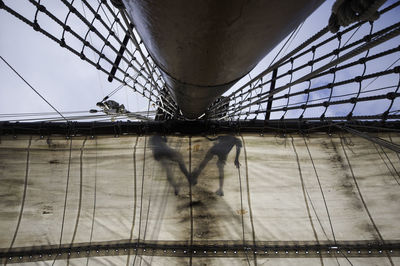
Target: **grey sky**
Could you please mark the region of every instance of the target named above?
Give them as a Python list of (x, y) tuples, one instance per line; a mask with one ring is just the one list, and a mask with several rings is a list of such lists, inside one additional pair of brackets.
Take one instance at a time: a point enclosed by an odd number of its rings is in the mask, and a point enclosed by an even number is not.
[[(4, 11), (0, 9), (0, 54), (29, 82), (50, 102), (61, 112), (74, 111), (83, 111), (95, 108), (95, 104), (120, 84), (116, 81), (109, 83), (106, 75), (60, 46)], [(2, 62), (0, 62), (0, 114), (30, 112), (52, 112), (53, 110), (44, 102)], [(292, 49), (326, 25), (330, 14), (331, 7), (334, 1), (330, 0), (326, 2), (307, 19), (300, 32), (287, 51)], [(132, 111), (142, 111), (147, 109), (147, 101), (127, 88), (124, 88), (112, 97)], [(371, 73), (383, 69), (391, 64), (400, 55), (397, 53), (390, 57), (386, 57), (381, 60), (380, 64), (368, 65), (367, 72)], [(12, 4), (32, 18), (34, 11), (33, 6), (26, 1), (5, 0), (7, 4)], [(259, 64), (250, 74), (251, 78), (265, 69), (278, 50), (279, 46), (268, 55)], [(65, 6), (54, 1), (42, 1), (44, 5), (62, 17), (66, 12)], [(381, 27), (387, 23), (399, 20), (400, 9), (396, 8), (389, 13), (385, 20), (375, 23), (375, 27)], [(344, 79), (361, 74), (362, 68), (353, 68), (350, 72), (342, 72), (338, 75), (337, 80)], [(386, 109), (375, 104), (371, 106), (364, 104), (365, 111), (375, 108), (378, 113)], [(369, 25), (364, 25), (359, 31), (354, 38), (365, 35), (369, 29)], [(400, 39), (396, 38), (377, 48), (393, 47), (393, 43), (400, 43)], [(39, 22), (44, 26), (52, 27), (51, 21), (46, 21), (43, 17), (39, 17)], [(388, 82), (380, 79), (375, 82), (373, 86), (380, 86)], [(232, 88), (232, 90), (248, 80), (248, 76)], [(331, 78), (327, 77), (322, 80), (315, 81), (329, 83)], [(359, 89), (346, 87), (346, 91), (353, 91)], [(285, 103), (277, 101), (273, 106), (277, 106)], [(347, 112), (341, 108), (332, 112)], [(272, 118), (280, 118), (280, 114), (274, 114)], [(325, 52), (336, 47), (326, 47)], [(380, 51), (372, 49), (370, 54)], [(326, 92), (321, 91), (321, 95), (325, 96)], [(389, 0), (386, 5), (395, 2)], [(56, 28), (49, 28), (56, 33)], [(293, 116), (299, 115), (297, 111)], [(342, 38), (346, 41), (346, 35)], [(364, 108), (357, 111), (362, 112)]]

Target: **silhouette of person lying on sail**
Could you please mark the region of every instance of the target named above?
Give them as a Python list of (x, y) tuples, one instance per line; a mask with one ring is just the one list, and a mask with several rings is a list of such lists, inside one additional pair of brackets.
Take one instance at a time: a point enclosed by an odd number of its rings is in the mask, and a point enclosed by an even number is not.
[(191, 177), (191, 183), (196, 186), (198, 177), (202, 171), (208, 163), (214, 156), (218, 156), (217, 166), (219, 171), (219, 188), (216, 192), (217, 195), (222, 196), (224, 195), (223, 191), (224, 173), (224, 167), (226, 163), (227, 157), (230, 151), (232, 150), (233, 146), (236, 146), (236, 155), (234, 163), (237, 168), (240, 166), (239, 161), (239, 156), (242, 145), (242, 141), (231, 135), (225, 136), (219, 136), (213, 139), (206, 137), (209, 141), (217, 141), (208, 151), (198, 168), (193, 171)]
[(171, 148), (167, 144), (167, 137), (155, 135), (151, 137), (149, 141), (153, 152), (153, 156), (156, 161), (159, 161), (162, 166), (166, 171), (167, 177), (168, 182), (172, 185), (174, 189), (175, 195), (178, 195), (179, 191), (179, 186), (174, 179), (173, 174), (170, 163), (174, 162), (178, 163), (180, 169), (189, 181), (189, 173), (185, 165), (181, 154), (177, 151)]

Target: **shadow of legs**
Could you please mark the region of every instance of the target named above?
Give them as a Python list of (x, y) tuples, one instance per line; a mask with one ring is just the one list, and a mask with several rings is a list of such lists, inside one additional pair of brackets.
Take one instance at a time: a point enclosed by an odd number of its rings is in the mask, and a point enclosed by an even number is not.
[(217, 165), (219, 172), (219, 188), (216, 192), (216, 194), (220, 196), (224, 196), (223, 188), (224, 180), (224, 171), (225, 161), (223, 160), (218, 160)]

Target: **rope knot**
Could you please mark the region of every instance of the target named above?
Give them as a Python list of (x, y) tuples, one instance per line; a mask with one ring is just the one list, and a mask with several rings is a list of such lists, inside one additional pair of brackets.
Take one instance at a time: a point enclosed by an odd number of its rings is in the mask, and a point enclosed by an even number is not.
[(386, 94), (386, 98), (390, 100), (394, 100), (396, 97), (396, 93), (394, 92), (390, 92)]

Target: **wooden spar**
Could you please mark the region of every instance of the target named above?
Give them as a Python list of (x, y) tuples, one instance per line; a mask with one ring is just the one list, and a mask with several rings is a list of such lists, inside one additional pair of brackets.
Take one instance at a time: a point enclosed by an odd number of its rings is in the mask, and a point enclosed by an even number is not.
[(153, 59), (161, 70), (168, 87), (183, 113), (187, 118), (194, 119), (203, 114), (212, 102), (256, 66), (259, 61), (322, 3), (322, 0), (302, 0), (290, 1), (286, 0), (256, 1), (229, 0), (209, 1), (167, 0), (162, 1), (150, 0), (124, 0), (124, 4), (140, 36)]

